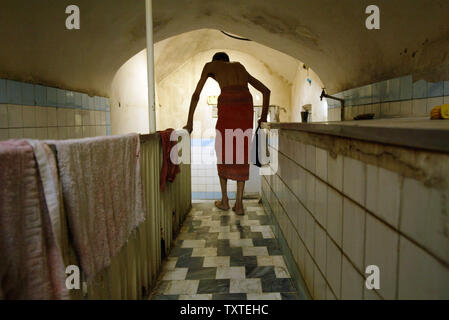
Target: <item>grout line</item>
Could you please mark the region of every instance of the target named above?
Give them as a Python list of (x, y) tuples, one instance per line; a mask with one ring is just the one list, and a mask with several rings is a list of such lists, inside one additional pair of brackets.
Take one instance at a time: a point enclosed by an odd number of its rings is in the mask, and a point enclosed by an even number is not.
[[(297, 236), (303, 244), (304, 247), (307, 252), (310, 256), (314, 264), (317, 268), (325, 280), (326, 283), (330, 288), (333, 294), (336, 296), (331, 285), (328, 283), (327, 278), (323, 272), (321, 270), (316, 262), (313, 254), (310, 254), (310, 252), (301, 236), (299, 234), (293, 223), (282, 204), (279, 200), (277, 195), (271, 187), (267, 180), (267, 185), (269, 186), (271, 191), (274, 195), (279, 205), (282, 209), (284, 213), (290, 221), (297, 235)], [(335, 243), (342, 253), (344, 254), (340, 247)], [(282, 229), (279, 223), (278, 222), (281, 231), (282, 233)], [(322, 229), (325, 230), (327, 236), (328, 234), (325, 228)], [(316, 220), (312, 215), (312, 217), (316, 222)], [(326, 260), (327, 258), (327, 252), (326, 254)], [(332, 238), (330, 240), (334, 241)], [(291, 252), (291, 248), (289, 246), (290, 250)], [(315, 238), (314, 241), (315, 243)], [(350, 262), (349, 258), (348, 259)], [(305, 265), (304, 268), (305, 270)]]
[[(293, 259), (293, 263), (295, 264), (296, 268), (296, 272), (288, 272), (292, 275), (296, 273), (298, 273), (300, 277), (300, 281), (299, 282), (301, 283), (300, 288), (298, 288), (296, 288), (299, 293), (299, 289), (303, 292), (305, 288), (305, 294), (306, 298), (310, 298), (314, 299), (310, 293), (304, 278), (298, 265), (294, 258), (292, 251), (284, 234), (277, 220), (266, 195), (262, 190), (263, 195), (265, 195), (265, 202), (267, 205), (270, 212), (271, 220), (276, 220), (271, 222), (274, 222), (277, 226), (277, 228), (281, 234), (278, 238), (277, 236), (276, 238), (279, 243), (280, 240), (278, 240), (282, 236), (288, 248)], [(286, 259), (286, 255), (283, 254), (283, 256), (286, 261), (287, 269), (289, 265)], [(266, 210), (265, 206), (264, 205), (264, 210)], [(297, 285), (299, 284), (294, 283)]]
[[(277, 195), (271, 187), (266, 178), (265, 179), (271, 190), (275, 196), (279, 204), (292, 224), (299, 238), (304, 245), (305, 248), (311, 257), (314, 263), (320, 272), (322, 274), (323, 274), (321, 270), (315, 260), (313, 255), (312, 255), (305, 244), (304, 240), (302, 238), (299, 234), (293, 222), (285, 209), (279, 199)], [(327, 230), (323, 228), (331, 240), (335, 244), (342, 254), (359, 274), (365, 280), (365, 274), (363, 274), (344, 251), (328, 233)], [(304, 207), (312, 217), (316, 223), (322, 227), (320, 223), (316, 219), (313, 214), (310, 213), (307, 207), (305, 207), (302, 203), (291, 190), (289, 186), (284, 182), (280, 176), (277, 173), (275, 174), (284, 185), (295, 197)], [(341, 266), (340, 289), (340, 298), (342, 293), (342, 275), (343, 269)], [(333, 289), (328, 282), (326, 277), (324, 275), (325, 282), (330, 285), (331, 291), (335, 294)], [(343, 233), (344, 225), (342, 222), (342, 235)], [(344, 209), (341, 214), (343, 214), (342, 219), (344, 219)], [(369, 212), (365, 208), (361, 207), (367, 212)], [(383, 300), (383, 297), (378, 293), (378, 294)], [(343, 257), (341, 262), (343, 265)], [(366, 222), (366, 216), (365, 218), (365, 224)], [(352, 200), (348, 198), (350, 201)], [(377, 218), (376, 216), (373, 217)], [(363, 298), (363, 292), (362, 295)]]
[[(361, 208), (368, 213), (374, 218), (383, 224), (411, 242), (431, 256), (435, 259), (441, 264), (447, 268), (449, 267), (449, 262), (443, 261), (445, 260), (438, 256), (409, 236), (401, 231), (401, 230), (396, 228), (382, 218), (378, 216), (367, 208), (360, 204), (356, 201), (346, 195), (342, 192), (326, 182), (314, 174), (280, 151), (276, 149), (273, 149), (279, 152), (283, 156), (301, 168), (314, 176), (314, 177), (327, 185), (342, 196), (352, 202), (356, 205)], [(284, 182), (277, 173), (276, 174), (284, 183), (291, 192), (290, 187)], [(293, 194), (298, 200), (302, 205), (303, 203), (297, 197), (292, 191)], [(310, 212), (308, 208), (303, 205), (306, 209), (306, 210)], [(344, 173), (343, 175), (343, 181), (344, 179)], [(402, 196), (400, 200), (402, 202)]]
[[(343, 247), (344, 227), (344, 196), (340, 195), (342, 196), (341, 206), (342, 214), (341, 220), (342, 218), (341, 225), (342, 225), (341, 230), (341, 247)], [(342, 294), (343, 280), (342, 282), (343, 276), (343, 259), (344, 257), (342, 253), (342, 255), (340, 265), (340, 298), (342, 298)], [(342, 163), (342, 188), (343, 190), (344, 182), (344, 173), (343, 175), (344, 167), (344, 158), (343, 156)], [(343, 252), (342, 248), (337, 244), (336, 244), (339, 249)], [(331, 236), (331, 240), (333, 240)]]
[[(363, 214), (364, 216), (364, 222), (363, 243), (363, 252), (362, 265), (366, 267), (367, 263), (366, 262), (366, 254), (367, 230), (367, 215), (366, 211), (367, 193), (367, 183), (366, 181), (364, 184), (364, 201), (365, 205)], [(365, 295), (366, 279), (364, 278), (365, 282), (362, 284), (364, 284), (362, 292), (362, 298), (365, 299)], [(367, 167), (366, 163), (364, 163), (364, 164), (364, 175), (367, 182)]]
[[(399, 286), (400, 266), (400, 246), (401, 242), (400, 240), (401, 236), (399, 234), (397, 241), (397, 256), (396, 277), (396, 281), (395, 288), (396, 290), (395, 294), (395, 298), (398, 299), (399, 295)], [(403, 199), (402, 195), (399, 200), (399, 209), (398, 226), (401, 226), (402, 218)], [(403, 190), (404, 181), (404, 177), (400, 176), (400, 189)]]

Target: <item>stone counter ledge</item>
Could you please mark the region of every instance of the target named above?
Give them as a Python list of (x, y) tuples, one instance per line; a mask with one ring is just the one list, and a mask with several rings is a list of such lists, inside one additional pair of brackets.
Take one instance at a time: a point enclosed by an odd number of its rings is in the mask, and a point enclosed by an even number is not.
[(397, 119), (390, 119), (368, 120), (336, 122), (296, 123), (263, 123), (261, 128), (270, 129), (277, 129), (299, 131), (347, 138), (398, 146), (447, 153), (449, 153), (449, 120), (430, 120), (426, 118), (399, 118)]

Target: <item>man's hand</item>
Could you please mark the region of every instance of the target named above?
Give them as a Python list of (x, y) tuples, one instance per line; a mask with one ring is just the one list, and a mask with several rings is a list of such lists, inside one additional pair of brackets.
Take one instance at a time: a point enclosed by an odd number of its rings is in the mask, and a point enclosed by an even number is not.
[(188, 123), (187, 125), (182, 128), (186, 130), (187, 130), (190, 135), (193, 130), (193, 126), (192, 125)]
[(260, 118), (258, 121), (258, 125), (260, 126), (262, 122), (267, 122), (267, 120), (265, 117), (264, 119)]

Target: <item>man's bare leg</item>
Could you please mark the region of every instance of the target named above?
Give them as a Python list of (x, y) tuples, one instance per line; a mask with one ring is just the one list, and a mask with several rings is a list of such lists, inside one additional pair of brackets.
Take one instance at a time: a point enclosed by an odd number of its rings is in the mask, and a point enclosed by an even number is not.
[(236, 202), (234, 207), (233, 208), (237, 215), (242, 215), (244, 214), (243, 201), (243, 195), (244, 191), (245, 181), (237, 181), (237, 187)]
[(215, 201), (215, 206), (220, 209), (223, 210), (227, 210), (230, 208), (229, 205), (229, 200), (227, 194), (227, 179), (225, 178), (219, 177), (220, 179), (220, 183), (222, 194), (222, 200)]

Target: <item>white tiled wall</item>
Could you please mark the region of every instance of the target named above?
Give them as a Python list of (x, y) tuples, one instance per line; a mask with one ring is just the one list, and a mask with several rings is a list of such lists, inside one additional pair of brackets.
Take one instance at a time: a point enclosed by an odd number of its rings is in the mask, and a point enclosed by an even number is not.
[(79, 138), (104, 135), (108, 135), (107, 128), (106, 111), (89, 110), (65, 108), (0, 104), (0, 140), (25, 138), (36, 139), (62, 139)]
[[(434, 107), (449, 103), (449, 81), (431, 82), (420, 80), (414, 81), (412, 74), (403, 77), (384, 81), (372, 84), (359, 88), (355, 88), (335, 94), (334, 96), (345, 99), (345, 120), (351, 120), (356, 116), (361, 114), (374, 113), (376, 118), (406, 117), (425, 116), (429, 116), (431, 111)], [(328, 121), (340, 121), (340, 102), (328, 98)]]
[(364, 247), (365, 225), (366, 214), (364, 209), (347, 198), (344, 198), (343, 211), (343, 250), (359, 270), (364, 270), (363, 264), (364, 256)]
[(368, 164), (367, 167), (367, 183), (366, 206), (369, 210), (397, 228), (398, 228), (400, 204), (400, 186), (402, 179), (397, 173)]
[(343, 257), (341, 250), (329, 236), (325, 239), (327, 240), (326, 259), (326, 277), (330, 287), (333, 289), (328, 291), (335, 293), (335, 298), (340, 298), (341, 278), (342, 257)]
[(366, 224), (365, 265), (377, 265), (380, 269), (382, 273), (382, 285), (379, 292), (385, 299), (395, 299), (396, 293), (398, 252), (399, 234), (367, 213), (366, 218)]
[(110, 134), (110, 110), (109, 99), (102, 97), (89, 97), (87, 94), (29, 83), (0, 79), (0, 140), (19, 138), (46, 139), (58, 139), (77, 138)]
[[(368, 300), (383, 299), (449, 299), (449, 239), (447, 227), (449, 223), (449, 199), (447, 190), (431, 188), (418, 181), (382, 167), (366, 163), (361, 160), (333, 153), (320, 147), (294, 140), (294, 133), (279, 134), (279, 169), (277, 174), (262, 178), (263, 198), (273, 213), (288, 244), (300, 272), (312, 296), (317, 299), (364, 299)], [(380, 290), (370, 290), (365, 287), (365, 270), (367, 265), (377, 265), (380, 269)], [(308, 140), (304, 134), (301, 139)]]
[(332, 188), (328, 186), (328, 191), (327, 195), (328, 195), (327, 201), (328, 205), (327, 220), (327, 231), (329, 235), (336, 243), (340, 248), (342, 245), (342, 241), (343, 219), (343, 196), (339, 192)]
[[(217, 169), (215, 152), (213, 143), (206, 146), (192, 145), (191, 149), (192, 161), (191, 169), (192, 179), (192, 190), (194, 199), (219, 199), (221, 192)], [(228, 190), (228, 196), (232, 197), (232, 194), (236, 192), (236, 183), (232, 181), (228, 181), (227, 192)]]
[[(424, 117), (428, 116), (430, 119), (430, 112), (434, 107), (449, 103), (449, 96), (437, 97), (417, 99), (401, 101), (380, 103), (381, 104), (374, 104), (355, 106), (349, 106), (345, 107), (345, 120), (353, 120), (354, 117), (361, 114), (374, 113), (374, 118), (410, 117)], [(341, 110), (340, 107), (337, 108), (328, 109), (328, 121), (340, 121), (341, 117)]]

